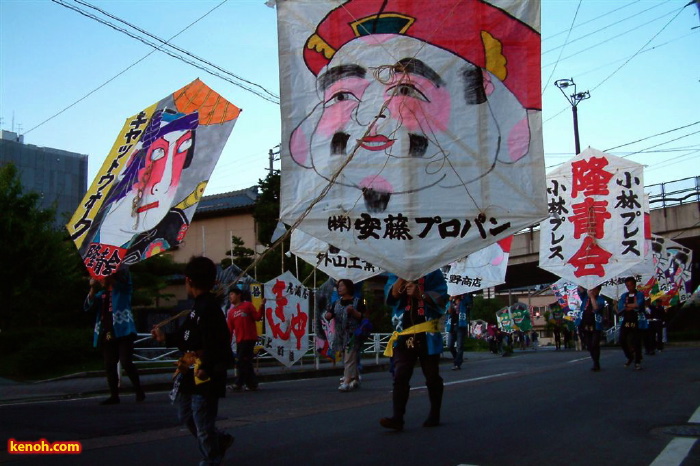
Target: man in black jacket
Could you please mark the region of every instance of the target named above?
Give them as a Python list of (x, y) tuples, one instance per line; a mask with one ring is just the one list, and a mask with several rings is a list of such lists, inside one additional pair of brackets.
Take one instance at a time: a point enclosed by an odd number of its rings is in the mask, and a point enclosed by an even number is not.
[(166, 334), (158, 327), (154, 327), (151, 334), (158, 342), (166, 342), (167, 346), (176, 346), (185, 353), (178, 366), (175, 401), (178, 408), (178, 416), (180, 420), (198, 440), (200, 452), (204, 455), (200, 464), (217, 465), (221, 463), (226, 450), (233, 443), (234, 437), (218, 430), (215, 425), (218, 409), (219, 398), (225, 396), (226, 371), (232, 357), (229, 345), (231, 337), (222, 311), (215, 296), (211, 293), (216, 277), (216, 267), (210, 259), (201, 256), (191, 258), (185, 269), (185, 281), (188, 295), (194, 299), (194, 306), (177, 333)]

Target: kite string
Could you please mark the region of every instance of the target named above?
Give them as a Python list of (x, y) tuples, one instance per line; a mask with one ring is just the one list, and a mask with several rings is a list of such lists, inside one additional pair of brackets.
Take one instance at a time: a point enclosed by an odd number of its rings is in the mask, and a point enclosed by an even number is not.
[[(303, 221), (315, 206), (319, 202), (327, 195), (331, 188), (346, 166), (351, 162), (360, 146), (360, 144), (356, 143), (350, 155), (338, 168), (329, 179), (327, 184), (319, 194), (283, 235), (279, 238), (235, 279), (229, 286), (238, 282), (240, 278), (246, 275), (249, 270), (257, 265), (268, 254), (276, 248), (280, 246)], [(399, 81), (410, 80), (404, 67), (399, 65), (383, 65), (373, 70), (373, 74), (376, 80), (385, 84), (393, 79), (397, 70), (401, 71), (404, 77)], [(366, 138), (370, 133), (390, 103), (397, 94), (396, 91), (390, 95), (388, 100), (384, 102), (380, 110), (365, 132), (362, 139)], [(440, 24), (436, 25), (428, 40), (442, 27), (448, 16), (453, 15), (456, 8), (464, 0), (458, 0)], [(398, 62), (391, 50), (385, 47), (381, 41), (376, 43), (391, 57)], [(428, 41), (419, 41), (422, 42), (418, 50), (414, 53), (413, 58), (427, 45)], [(346, 12), (351, 17), (357, 22), (357, 18), (344, 5), (340, 5)], [(390, 70), (390, 74), (388, 79), (382, 78), (381, 73), (386, 70)], [(388, 155), (384, 166), (379, 173), (383, 171), (387, 164), (390, 156)], [(465, 186), (468, 194), (477, 205), (466, 186)], [(441, 152), (445, 154), (444, 149), (437, 144)], [(356, 206), (362, 196), (358, 196), (355, 204)]]

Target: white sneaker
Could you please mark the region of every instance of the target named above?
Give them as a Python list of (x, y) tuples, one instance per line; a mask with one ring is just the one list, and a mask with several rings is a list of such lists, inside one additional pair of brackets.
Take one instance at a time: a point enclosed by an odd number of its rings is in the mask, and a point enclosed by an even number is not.
[(344, 392), (348, 392), (352, 390), (352, 388), (350, 384), (342, 383), (338, 388), (339, 391)]
[(352, 382), (351, 380), (350, 387), (352, 389), (359, 389), (360, 387), (360, 382), (357, 380), (353, 380)]

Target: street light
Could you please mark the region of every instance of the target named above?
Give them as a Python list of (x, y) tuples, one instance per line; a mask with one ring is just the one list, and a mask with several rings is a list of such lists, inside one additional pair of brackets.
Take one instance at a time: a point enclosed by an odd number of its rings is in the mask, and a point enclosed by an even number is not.
[[(590, 98), (590, 94), (589, 91), (580, 92), (576, 92), (576, 85), (572, 77), (569, 79), (559, 79), (554, 83), (560, 90), (572, 107), (576, 154), (580, 154), (580, 146), (578, 128), (577, 105), (583, 100)], [(567, 96), (566, 89), (573, 88), (573, 92)]]

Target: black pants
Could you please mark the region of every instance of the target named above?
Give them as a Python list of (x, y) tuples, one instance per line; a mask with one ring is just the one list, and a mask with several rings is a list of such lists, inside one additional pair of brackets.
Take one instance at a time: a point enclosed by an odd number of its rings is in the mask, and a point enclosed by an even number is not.
[(648, 332), (651, 343), (651, 350), (652, 352), (656, 350), (663, 351), (664, 347), (663, 340), (663, 325), (662, 321), (656, 320), (654, 321), (650, 321), (649, 326)]
[(640, 364), (642, 359), (642, 350), (641, 333), (636, 324), (631, 324), (623, 323), (620, 329), (620, 342), (624, 353), (628, 361), (634, 360), (634, 364)]
[(253, 365), (254, 351), (256, 340), (249, 340), (245, 341), (237, 342), (237, 354), (238, 360), (237, 364), (238, 368), (238, 378), (236, 385), (240, 387), (244, 385), (250, 388), (255, 388), (258, 384)]
[(585, 345), (589, 352), (593, 362), (593, 368), (600, 369), (600, 350), (601, 332), (597, 330), (581, 330), (580, 332), (582, 341)]
[(404, 415), (410, 392), (410, 382), (416, 362), (420, 360), (421, 369), (426, 380), (430, 402), (430, 412), (429, 417), (439, 421), (442, 397), (444, 387), (443, 380), (439, 374), (439, 368), (440, 354), (429, 355), (427, 351), (427, 344), (424, 338), (420, 339), (420, 333), (415, 339), (420, 342), (417, 347), (409, 348), (400, 343), (394, 350), (394, 361), (393, 406), (393, 418), (403, 422)]
[(118, 363), (121, 362), (122, 367), (130, 379), (135, 391), (138, 393), (142, 392), (138, 371), (132, 359), (134, 350), (134, 342), (133, 337), (114, 338), (107, 340), (103, 340), (102, 344), (104, 364), (111, 397), (118, 397), (119, 392)]

